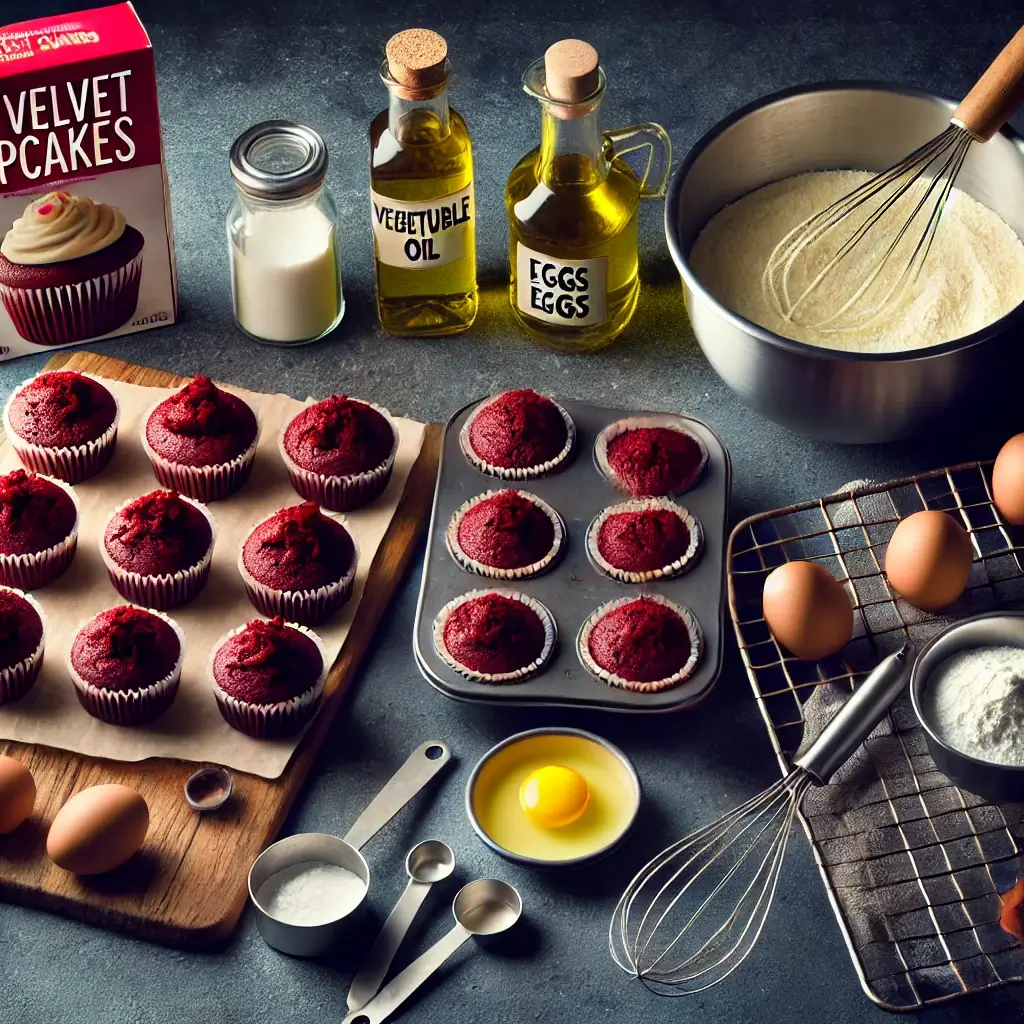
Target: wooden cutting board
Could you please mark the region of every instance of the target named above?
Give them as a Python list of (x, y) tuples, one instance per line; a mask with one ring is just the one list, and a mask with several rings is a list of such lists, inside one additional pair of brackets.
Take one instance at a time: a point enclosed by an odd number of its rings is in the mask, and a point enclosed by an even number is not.
[[(134, 764), (96, 759), (40, 746), (0, 741), (0, 750), (27, 762), (39, 791), (32, 819), (11, 835), (0, 837), (0, 898), (64, 914), (104, 927), (131, 932), (161, 943), (190, 948), (213, 945), (232, 933), (246, 902), (246, 876), (253, 859), (276, 836), (328, 732), (376, 628), (406, 570), (430, 512), (443, 428), (428, 424), (420, 455), (410, 474), (401, 501), (374, 560), (352, 627), (327, 681), (322, 706), (284, 773), (274, 781), (234, 772), (234, 795), (227, 806), (214, 814), (198, 815), (184, 801), (183, 784), (196, 765), (162, 758)], [(144, 849), (123, 867), (102, 877), (79, 878), (54, 866), (45, 855), (46, 830), (58, 810), (72, 794), (91, 785), (117, 781), (141, 791), (151, 810), (151, 826)], [(141, 385), (175, 387), (186, 379), (88, 352), (55, 354), (46, 369), (68, 368)]]

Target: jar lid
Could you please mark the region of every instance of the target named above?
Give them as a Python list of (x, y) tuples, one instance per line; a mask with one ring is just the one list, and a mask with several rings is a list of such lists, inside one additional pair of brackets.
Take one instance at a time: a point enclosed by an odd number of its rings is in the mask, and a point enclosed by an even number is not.
[(246, 194), (259, 198), (281, 200), (297, 198), (316, 190), (323, 182), (328, 164), (327, 148), (322, 138), (314, 129), (286, 120), (271, 120), (254, 125), (236, 139), (230, 150), (230, 171), (235, 182)]

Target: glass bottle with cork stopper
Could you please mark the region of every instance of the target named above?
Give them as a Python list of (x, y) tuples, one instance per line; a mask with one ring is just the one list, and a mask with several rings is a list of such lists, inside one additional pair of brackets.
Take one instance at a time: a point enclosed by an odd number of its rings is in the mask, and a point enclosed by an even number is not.
[[(637, 237), (639, 199), (664, 197), (671, 163), (671, 144), (662, 126), (651, 123), (602, 133), (597, 115), (607, 87), (595, 48), (584, 41), (569, 39), (554, 44), (525, 73), (522, 88), (542, 106), (541, 144), (518, 163), (507, 179), (506, 206), (510, 230), (511, 305), (518, 324), (533, 339), (545, 347), (568, 353), (595, 350), (607, 344), (625, 328), (634, 313), (639, 292)], [(640, 177), (623, 157), (641, 148), (649, 151), (646, 170)]]
[(408, 29), (390, 38), (380, 76), (389, 91), (389, 106), (373, 120), (370, 129), (370, 177), (377, 305), (381, 325), (394, 335), (435, 336), (463, 332), (473, 324), (478, 308), (472, 154), (468, 130), (462, 117), (448, 106), (449, 64), (445, 39), (427, 29)]

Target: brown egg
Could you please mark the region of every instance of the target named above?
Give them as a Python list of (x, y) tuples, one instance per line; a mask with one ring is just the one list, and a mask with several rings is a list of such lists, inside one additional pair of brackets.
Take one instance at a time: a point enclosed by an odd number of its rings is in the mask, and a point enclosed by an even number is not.
[(819, 660), (842, 649), (851, 638), (853, 627), (852, 606), (846, 589), (821, 565), (804, 561), (793, 561), (776, 568), (766, 579), (763, 592), (763, 615), (775, 638), (797, 657), (809, 660)]
[(885, 555), (885, 571), (891, 588), (912, 605), (925, 611), (936, 611), (949, 605), (961, 595), (969, 578), (973, 554), (970, 537), (962, 525), (948, 513), (929, 510), (913, 514), (899, 523), (890, 540)]
[(994, 464), (992, 472), (992, 493), (995, 506), (1005, 521), (1012, 525), (1024, 525), (1024, 432), (1009, 439), (1000, 450)]
[(0, 835), (5, 835), (14, 831), (30, 816), (34, 806), (36, 794), (35, 782), (27, 766), (21, 761), (9, 756), (0, 755)]
[(148, 830), (149, 812), (145, 799), (136, 791), (120, 784), (104, 784), (85, 789), (70, 798), (55, 817), (48, 833), (46, 847), (49, 858), (60, 867), (77, 874), (88, 875), (110, 871), (124, 863), (141, 848)]

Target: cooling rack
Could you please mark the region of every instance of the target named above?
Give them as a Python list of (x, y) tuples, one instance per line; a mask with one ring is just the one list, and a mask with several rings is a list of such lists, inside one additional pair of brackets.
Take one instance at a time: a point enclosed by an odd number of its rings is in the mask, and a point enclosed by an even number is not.
[[(803, 739), (807, 701), (824, 683), (850, 690), (908, 636), (918, 648), (952, 621), (988, 610), (1024, 608), (1024, 532), (1005, 525), (992, 506), (989, 463), (970, 463), (876, 486), (857, 489), (747, 519), (735, 528), (728, 544), (729, 603), (744, 663), (783, 773)], [(999, 927), (1000, 893), (1011, 889), (1019, 874), (1022, 807), (991, 805), (954, 787), (934, 766), (908, 700), (897, 704), (863, 748), (857, 786), (837, 783), (810, 792), (800, 815), (864, 990), (873, 1001), (889, 1010), (908, 1011), (1024, 978), (1024, 949)], [(839, 656), (811, 664), (788, 656), (773, 639), (760, 609), (764, 578), (775, 567), (795, 558), (817, 561), (846, 583), (855, 607), (854, 638)], [(925, 508), (955, 514), (971, 534), (975, 558), (968, 587), (960, 601), (940, 617), (917, 610), (891, 593), (882, 570), (885, 548), (898, 521)]]

